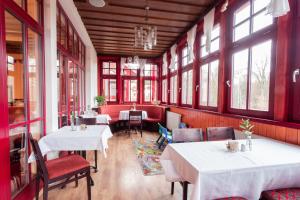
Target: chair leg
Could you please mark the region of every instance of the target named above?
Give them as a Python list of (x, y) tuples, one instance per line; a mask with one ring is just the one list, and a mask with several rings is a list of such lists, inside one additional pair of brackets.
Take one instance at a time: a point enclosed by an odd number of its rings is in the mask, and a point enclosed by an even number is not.
[(36, 189), (35, 194), (36, 200), (40, 199), (39, 198), (39, 192), (40, 178), (38, 175), (36, 178)]
[(78, 187), (78, 175), (76, 173), (75, 178), (75, 187)]
[(187, 200), (188, 192), (188, 182), (184, 181), (183, 184), (183, 200)]
[(158, 145), (160, 138), (161, 140), (162, 135), (160, 135), (158, 139), (157, 138), (156, 142)]
[(87, 186), (88, 200), (91, 200), (91, 182), (90, 171), (88, 171), (87, 174)]
[(162, 139), (159, 145), (159, 149), (161, 149), (161, 147), (163, 144), (165, 140), (165, 138), (162, 138)]
[(174, 182), (171, 182), (171, 195), (175, 194), (174, 193)]
[(96, 153), (98, 153), (96, 149), (94, 152), (95, 162), (95, 166), (94, 168), (95, 172), (94, 170), (95, 174), (98, 170), (97, 157), (98, 154)]
[(48, 200), (48, 183), (46, 182), (44, 182), (43, 193), (43, 200)]

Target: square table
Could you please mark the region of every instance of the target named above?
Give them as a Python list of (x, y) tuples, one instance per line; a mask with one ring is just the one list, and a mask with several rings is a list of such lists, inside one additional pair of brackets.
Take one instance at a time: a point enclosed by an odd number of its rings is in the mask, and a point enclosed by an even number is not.
[[(94, 150), (98, 150), (103, 152), (106, 158), (106, 150), (108, 147), (108, 139), (112, 137), (112, 133), (108, 125), (88, 125), (86, 130), (80, 130), (79, 125), (76, 131), (72, 131), (70, 126), (65, 126), (52, 133), (48, 134), (40, 139), (38, 142), (41, 152), (43, 156), (50, 152), (59, 151), (81, 151)], [(32, 162), (35, 160), (33, 154), (31, 154), (27, 162)]]
[[(293, 145), (268, 139), (252, 139), (253, 151), (231, 153), (227, 151), (226, 146), (227, 141), (203, 142), (187, 143), (169, 144), (166, 148), (161, 156), (161, 162), (171, 162), (179, 176), (186, 181), (193, 184), (192, 195), (192, 200), (208, 200), (228, 197), (233, 196), (240, 196), (250, 200), (258, 200), (262, 191), (280, 188), (300, 187), (300, 147)], [(245, 143), (245, 140), (237, 140), (241, 143)], [(169, 169), (163, 165), (165, 171)]]

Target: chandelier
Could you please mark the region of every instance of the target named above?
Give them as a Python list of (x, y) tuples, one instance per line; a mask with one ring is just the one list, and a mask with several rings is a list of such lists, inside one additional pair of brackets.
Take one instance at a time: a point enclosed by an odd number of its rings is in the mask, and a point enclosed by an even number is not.
[(150, 8), (147, 3), (145, 10), (146, 13), (145, 18), (145, 26), (143, 25), (136, 26), (134, 29), (135, 35), (135, 45), (133, 46), (137, 47), (144, 48), (144, 50), (149, 50), (153, 49), (154, 45), (155, 47), (157, 43), (157, 27), (155, 26), (150, 26), (148, 23), (148, 13), (150, 9)]

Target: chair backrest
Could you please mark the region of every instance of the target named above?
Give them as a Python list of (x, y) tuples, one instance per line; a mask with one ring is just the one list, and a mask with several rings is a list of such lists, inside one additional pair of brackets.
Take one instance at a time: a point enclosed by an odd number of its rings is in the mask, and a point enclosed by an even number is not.
[(173, 142), (199, 142), (204, 140), (203, 137), (203, 132), (201, 128), (182, 128), (180, 129), (174, 129), (172, 132)]
[(41, 151), (38, 144), (37, 140), (34, 139), (30, 133), (30, 140), (33, 152), (34, 152), (35, 158), (37, 165), (37, 174), (38, 172), (40, 176), (44, 177), (44, 179), (48, 178), (48, 173), (45, 162), (42, 155)]
[(142, 121), (142, 111), (137, 111), (139, 110), (133, 111), (130, 110), (129, 113), (129, 121)]
[(206, 139), (209, 141), (228, 140), (235, 140), (235, 136), (234, 129), (231, 127), (208, 127), (206, 131)]
[(81, 124), (92, 125), (96, 125), (96, 117), (91, 117), (93, 118), (79, 118), (79, 123)]
[(161, 136), (163, 132), (162, 129), (163, 126), (159, 123), (158, 124), (158, 131)]

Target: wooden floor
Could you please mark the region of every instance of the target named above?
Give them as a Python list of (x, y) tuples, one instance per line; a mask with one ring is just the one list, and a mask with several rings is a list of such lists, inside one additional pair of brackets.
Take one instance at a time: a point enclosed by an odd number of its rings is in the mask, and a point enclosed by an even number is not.
[[(134, 139), (139, 139), (141, 138), (139, 134), (132, 133), (130, 137), (126, 134), (115, 134), (109, 141), (109, 148), (107, 152), (107, 158), (104, 158), (103, 153), (99, 152), (98, 157), (100, 157), (98, 161), (99, 171), (96, 173), (92, 172), (92, 177), (95, 183), (95, 184), (92, 188), (92, 199), (95, 200), (169, 200), (182, 199), (182, 188), (177, 182), (175, 185), (175, 191), (174, 196), (170, 195), (170, 183), (165, 181), (164, 175), (148, 176), (144, 176), (135, 154), (134, 147), (132, 143)], [(79, 185), (76, 189), (73, 183), (69, 184), (65, 189), (57, 189), (49, 191), (49, 200), (82, 200), (87, 199), (86, 180), (84, 179), (79, 181)], [(157, 138), (157, 133), (143, 132), (143, 138)], [(93, 165), (93, 154), (89, 153), (88, 158)], [(40, 192), (40, 199), (42, 199), (42, 192)]]

